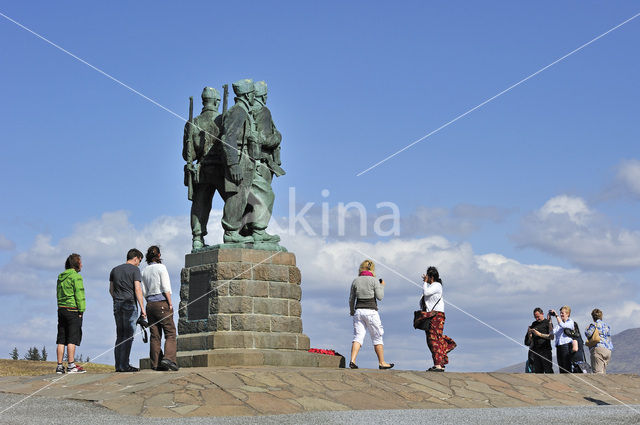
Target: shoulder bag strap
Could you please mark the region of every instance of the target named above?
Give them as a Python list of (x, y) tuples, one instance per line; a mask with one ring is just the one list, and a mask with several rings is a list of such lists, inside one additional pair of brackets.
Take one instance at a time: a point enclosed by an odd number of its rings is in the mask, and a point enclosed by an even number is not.
[[(436, 303), (434, 305), (430, 311), (433, 311), (435, 307), (440, 301), (442, 297), (440, 297)], [(425, 303), (425, 308), (426, 306), (426, 301)]]

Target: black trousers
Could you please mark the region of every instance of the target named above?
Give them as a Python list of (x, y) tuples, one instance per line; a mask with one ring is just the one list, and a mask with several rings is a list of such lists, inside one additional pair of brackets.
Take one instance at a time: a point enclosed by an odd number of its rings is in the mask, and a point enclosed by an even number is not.
[(571, 353), (572, 343), (565, 344), (556, 346), (556, 351), (557, 360), (559, 367), (559, 373), (571, 373), (572, 368), (571, 367), (572, 351)]
[(529, 357), (531, 361), (533, 368), (534, 373), (553, 373), (552, 362), (552, 353), (551, 348), (547, 350), (530, 350)]

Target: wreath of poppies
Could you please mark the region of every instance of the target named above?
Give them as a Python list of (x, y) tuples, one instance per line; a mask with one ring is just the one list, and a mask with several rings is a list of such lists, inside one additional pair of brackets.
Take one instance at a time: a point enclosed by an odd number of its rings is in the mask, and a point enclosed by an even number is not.
[(335, 350), (330, 349), (326, 349), (310, 348), (308, 351), (311, 353), (315, 353), (329, 355), (335, 356), (336, 354)]

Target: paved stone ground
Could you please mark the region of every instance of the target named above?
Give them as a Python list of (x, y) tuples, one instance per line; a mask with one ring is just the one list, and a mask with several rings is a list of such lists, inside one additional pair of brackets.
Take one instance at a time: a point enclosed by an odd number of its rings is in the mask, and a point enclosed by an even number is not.
[[(564, 425), (585, 424), (636, 425), (639, 421), (640, 406), (584, 406), (499, 408), (459, 409), (367, 410), (331, 412), (311, 412), (283, 415), (214, 417), (154, 418), (122, 415), (93, 403), (74, 400), (65, 400), (48, 397), (34, 396), (25, 400), (8, 411), (0, 414), (0, 424), (15, 425), (121, 425), (125, 424), (146, 425), (251, 425), (255, 424), (276, 425), (341, 425), (345, 424), (356, 425), (391, 425), (417, 423), (468, 425), (503, 425), (524, 424), (539, 425), (560, 422)], [(23, 395), (0, 393), (0, 413), (4, 408), (24, 399)]]
[(487, 408), (550, 406), (640, 405), (640, 375), (546, 375), (489, 373), (441, 373), (393, 370), (389, 371), (307, 368), (244, 367), (240, 368), (184, 368), (177, 372), (154, 372), (66, 375), (48, 375), (36, 377), (0, 377), (0, 392), (42, 396), (65, 399), (93, 401), (120, 414), (150, 417), (225, 416), (250, 416), (330, 411), (418, 409)]

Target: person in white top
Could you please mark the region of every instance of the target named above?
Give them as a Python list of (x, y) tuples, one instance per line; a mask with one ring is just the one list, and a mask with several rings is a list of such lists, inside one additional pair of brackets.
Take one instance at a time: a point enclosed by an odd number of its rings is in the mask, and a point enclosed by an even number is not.
[[(171, 295), (171, 287), (169, 275), (166, 266), (161, 263), (161, 255), (159, 247), (154, 245), (148, 248), (146, 258), (148, 265), (142, 273), (142, 290), (147, 303), (146, 310), (148, 318), (150, 333), (150, 358), (152, 370), (178, 370), (176, 354), (177, 348), (176, 329), (173, 317), (173, 305)], [(164, 355), (161, 348), (161, 340), (163, 331), (165, 338)]]
[(556, 351), (556, 357), (560, 373), (571, 373), (571, 363), (573, 339), (565, 334), (564, 330), (567, 329), (574, 330), (574, 322), (571, 318), (570, 320), (571, 308), (566, 305), (560, 308), (560, 314), (557, 314), (555, 310), (550, 310), (549, 315), (555, 317), (558, 323), (553, 327), (553, 331), (555, 339)]
[(421, 309), (428, 312), (435, 311), (435, 315), (430, 319), (430, 324), (426, 330), (425, 328), (427, 344), (431, 352), (434, 365), (427, 371), (443, 372), (446, 364), (448, 364), (448, 352), (452, 350), (456, 347), (456, 343), (449, 337), (443, 334), (445, 318), (444, 310), (443, 289), (442, 281), (439, 276), (439, 271), (432, 265), (422, 277), (423, 281), (423, 296), (420, 303)]

